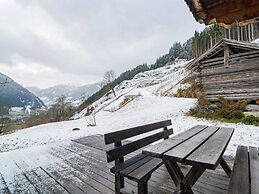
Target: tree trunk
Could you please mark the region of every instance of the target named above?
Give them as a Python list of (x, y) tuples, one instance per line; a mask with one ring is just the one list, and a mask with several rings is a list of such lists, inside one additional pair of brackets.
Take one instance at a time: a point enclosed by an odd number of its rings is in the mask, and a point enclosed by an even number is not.
[(115, 91), (113, 87), (111, 89), (115, 97), (116, 97)]

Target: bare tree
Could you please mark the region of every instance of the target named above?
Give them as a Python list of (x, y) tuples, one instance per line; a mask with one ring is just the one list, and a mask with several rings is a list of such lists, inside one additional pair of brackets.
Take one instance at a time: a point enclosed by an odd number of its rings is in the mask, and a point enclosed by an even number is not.
[(88, 124), (88, 126), (96, 126), (96, 114), (95, 110), (93, 106), (87, 108), (87, 112), (85, 114), (85, 118)]
[(112, 91), (114, 95), (115, 96), (116, 96), (115, 92), (114, 87), (112, 84), (113, 80), (114, 82), (115, 76), (115, 72), (112, 70), (108, 70), (110, 71), (106, 71), (104, 74), (104, 84), (105, 82), (107, 86), (108, 85)]

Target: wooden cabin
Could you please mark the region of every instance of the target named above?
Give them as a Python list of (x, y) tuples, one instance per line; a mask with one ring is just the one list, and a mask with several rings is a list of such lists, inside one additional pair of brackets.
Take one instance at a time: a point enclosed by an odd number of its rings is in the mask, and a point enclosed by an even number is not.
[(191, 62), (188, 66), (197, 76), (197, 83), (200, 90), (208, 99), (213, 100), (217, 100), (220, 96), (224, 97), (228, 99), (238, 99), (259, 100), (259, 46), (258, 44), (235, 41), (236, 40), (223, 39), (202, 55)]
[(249, 23), (259, 22), (259, 0), (184, 0), (187, 4), (195, 19), (201, 23), (204, 23), (205, 25), (209, 25), (213, 23), (217, 23), (222, 26), (226, 28), (230, 28), (234, 26), (241, 25), (245, 25)]

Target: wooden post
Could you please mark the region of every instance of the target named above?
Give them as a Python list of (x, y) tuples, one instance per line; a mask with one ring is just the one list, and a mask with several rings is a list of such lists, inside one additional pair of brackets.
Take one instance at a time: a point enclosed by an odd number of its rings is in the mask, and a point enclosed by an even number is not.
[[(118, 174), (116, 172), (115, 176), (115, 193), (117, 194), (116, 192), (120, 192), (118, 190), (120, 189), (118, 188), (123, 188), (124, 186), (124, 177), (122, 177)], [(115, 160), (115, 166), (116, 166), (124, 162), (124, 158), (122, 157)], [(118, 147), (122, 146), (122, 144), (120, 140), (119, 142), (115, 142), (115, 148)]]
[[(164, 127), (163, 130), (164, 132), (168, 130), (167, 127)], [(168, 139), (170, 137), (168, 136), (163, 138), (165, 139), (164, 140)]]
[(252, 22), (251, 27), (251, 32), (252, 40), (255, 40), (254, 35), (254, 24)]
[(229, 47), (226, 45), (225, 44), (224, 51), (224, 64), (225, 68), (228, 68), (229, 64)]

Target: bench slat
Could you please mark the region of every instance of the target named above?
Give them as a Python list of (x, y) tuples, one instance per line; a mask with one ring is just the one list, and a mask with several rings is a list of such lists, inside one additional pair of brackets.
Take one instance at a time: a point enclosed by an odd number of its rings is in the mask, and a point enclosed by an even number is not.
[(258, 194), (259, 190), (259, 154), (258, 149), (255, 147), (249, 147), (249, 151), (250, 165), (251, 182), (251, 194)]
[(140, 160), (148, 156), (141, 154), (139, 154), (127, 160), (122, 163), (111, 168), (111, 172), (114, 173), (119, 172), (124, 169), (135, 163)]
[(228, 194), (249, 194), (249, 165), (248, 152), (248, 148), (244, 146), (238, 146), (236, 154), (235, 160), (231, 177), (230, 181)]
[(154, 134), (144, 138), (138, 140), (127, 144), (116, 148), (107, 152), (106, 153), (108, 162), (114, 161), (116, 159), (126, 155), (143, 147), (161, 139), (167, 137), (172, 134), (173, 134), (173, 129), (168, 129), (168, 130)]
[(135, 170), (149, 161), (153, 159), (152, 157), (148, 156), (140, 160), (128, 167), (124, 169), (120, 172), (121, 175), (126, 176), (130, 173)]
[(164, 121), (158, 122), (146, 125), (135, 127), (128, 129), (118, 131), (114, 132), (108, 133), (104, 135), (105, 139), (105, 144), (108, 144), (123, 140), (124, 139), (125, 139), (139, 135), (144, 133), (152, 131), (157, 129), (166, 127), (172, 125), (171, 122), (171, 120), (166, 120)]
[(193, 152), (209, 138), (220, 128), (218, 127), (209, 127), (194, 136), (186, 141), (175, 147), (164, 154), (164, 157), (169, 159), (172, 158), (180, 162), (184, 162), (186, 157), (187, 157)]
[[(226, 128), (222, 127), (215, 133), (210, 137), (210, 139), (203, 144), (189, 156), (186, 159), (186, 164), (188, 164), (193, 165), (198, 164), (206, 168), (214, 169), (218, 166), (220, 157), (224, 152), (228, 143), (231, 138), (233, 134), (234, 130), (233, 128)], [(217, 145), (221, 145), (220, 147)]]
[(158, 168), (163, 164), (162, 160), (158, 158), (153, 158), (153, 159), (143, 165), (129, 174), (128, 173), (128, 178), (132, 179), (133, 180), (141, 180), (147, 176), (149, 174), (150, 174)]
[[(179, 144), (195, 135), (206, 128), (207, 126), (202, 125), (198, 125), (194, 127), (193, 127), (189, 130), (181, 133), (162, 142), (156, 143), (158, 144), (151, 145), (147, 147), (142, 152), (155, 157), (159, 157), (161, 158), (163, 154)], [(160, 145), (162, 144), (163, 146)]]

